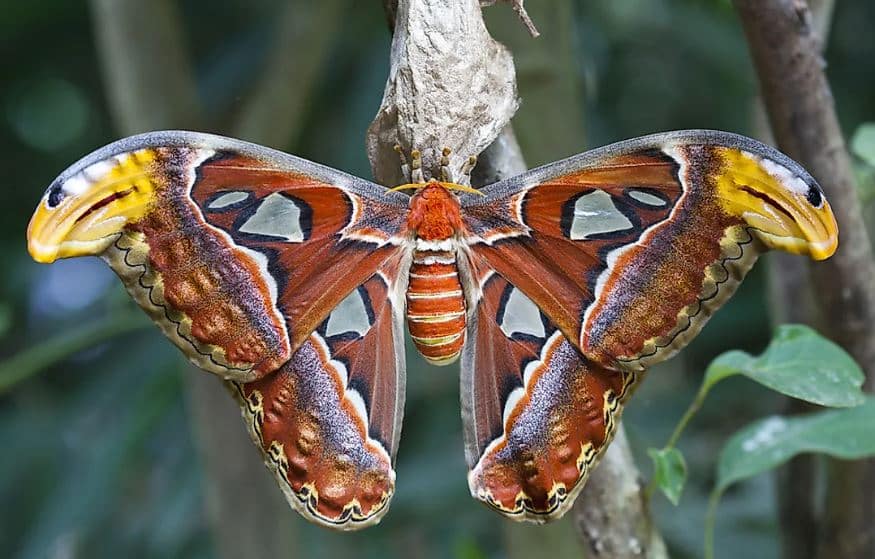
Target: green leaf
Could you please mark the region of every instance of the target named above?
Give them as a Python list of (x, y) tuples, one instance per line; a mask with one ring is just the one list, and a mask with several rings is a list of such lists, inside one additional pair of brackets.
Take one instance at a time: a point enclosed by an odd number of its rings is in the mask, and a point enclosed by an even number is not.
[(665, 448), (661, 449), (649, 448), (648, 453), (653, 461), (654, 467), (653, 481), (671, 503), (677, 505), (681, 496), (687, 476), (687, 469), (685, 460), (681, 452), (675, 448)]
[(862, 204), (866, 206), (875, 200), (875, 166), (868, 166), (863, 169), (863, 165), (855, 165), (856, 174), (859, 197)]
[(853, 408), (837, 410), (827, 410), (796, 417), (773, 416), (756, 422), (736, 433), (723, 448), (719, 459), (717, 477), (717, 491), (721, 492), (733, 483), (779, 466), (797, 454), (808, 452), (821, 453), (844, 459), (856, 459), (875, 455), (875, 398), (866, 398), (864, 404)]
[(756, 422), (736, 433), (727, 443), (721, 452), (718, 464), (716, 484), (710, 496), (705, 523), (705, 558), (714, 557), (714, 535), (717, 508), (722, 495), (727, 488), (734, 483), (778, 467), (800, 453), (820, 453), (843, 459), (856, 459), (875, 456), (875, 430), (871, 429), (875, 421), (875, 397), (867, 397), (862, 405), (851, 408), (822, 411), (795, 417), (772, 416)]
[(705, 391), (724, 378), (741, 374), (773, 390), (789, 396), (824, 406), (835, 407), (849, 407), (861, 404), (865, 400), (861, 387), (864, 380), (863, 372), (853, 359), (840, 347), (806, 326), (798, 325), (784, 325), (779, 328), (771, 343), (761, 355), (756, 357), (741, 351), (730, 351), (717, 357), (707, 369), (703, 386)]
[(853, 153), (865, 161), (870, 165), (875, 167), (875, 123), (864, 123), (858, 127), (853, 136), (851, 142), (851, 148)]

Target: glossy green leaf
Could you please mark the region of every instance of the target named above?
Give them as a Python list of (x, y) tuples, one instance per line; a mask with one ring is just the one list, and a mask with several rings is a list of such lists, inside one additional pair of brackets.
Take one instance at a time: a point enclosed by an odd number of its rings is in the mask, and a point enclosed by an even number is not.
[(714, 534), (717, 508), (722, 495), (727, 488), (734, 483), (776, 468), (800, 453), (820, 453), (843, 459), (856, 459), (875, 456), (875, 430), (871, 429), (875, 422), (875, 398), (865, 398), (863, 404), (852, 408), (829, 410), (793, 417), (772, 416), (758, 421), (736, 433), (722, 449), (718, 464), (716, 484), (710, 496), (705, 525), (705, 558), (714, 558)]
[(792, 397), (828, 407), (849, 407), (861, 404), (865, 400), (861, 388), (864, 378), (863, 372), (853, 359), (840, 347), (806, 326), (798, 325), (786, 325), (780, 327), (771, 343), (761, 355), (756, 356), (740, 351), (730, 351), (717, 357), (707, 369), (703, 386), (705, 391), (724, 378), (741, 374), (773, 390)]
[(660, 449), (650, 448), (648, 453), (652, 460), (654, 465), (653, 481), (660, 490), (672, 504), (677, 505), (681, 496), (687, 476), (687, 469), (685, 460), (681, 452), (675, 448), (666, 448)]
[(856, 459), (875, 455), (875, 398), (867, 398), (863, 404), (853, 408), (837, 410), (828, 410), (797, 417), (773, 416), (756, 422), (736, 433), (723, 448), (718, 464), (717, 488), (720, 492), (733, 483), (779, 466), (797, 454), (808, 452), (827, 454), (838, 458)]
[(875, 167), (875, 123), (864, 123), (857, 128), (851, 140), (851, 148), (854, 153), (870, 165)]

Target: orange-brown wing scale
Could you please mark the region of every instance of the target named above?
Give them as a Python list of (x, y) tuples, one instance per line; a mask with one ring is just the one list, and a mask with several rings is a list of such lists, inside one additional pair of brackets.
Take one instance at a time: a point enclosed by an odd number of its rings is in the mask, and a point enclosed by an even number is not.
[[(397, 247), (388, 241), (400, 229), (404, 215), (396, 208), (381, 206), (377, 201), (357, 196), (336, 186), (322, 183), (304, 175), (268, 168), (258, 160), (231, 154), (215, 158), (199, 167), (199, 177), (191, 189), (191, 197), (202, 210), (207, 223), (227, 233), (237, 245), (268, 255), (268, 272), (276, 283), (278, 306), (287, 317), (292, 347), (297, 347), (344, 297), (373, 273), (388, 258), (397, 252)], [(211, 204), (233, 195), (247, 198), (211, 210)], [(275, 222), (286, 220), (291, 224), (285, 229)], [(381, 228), (371, 226), (370, 222), (378, 223)], [(267, 214), (260, 220), (259, 211)]]
[[(530, 296), (573, 341), (581, 338), (581, 317), (587, 307), (594, 302), (598, 276), (607, 266), (607, 256), (611, 251), (638, 241), (644, 230), (668, 218), (671, 208), (682, 192), (675, 178), (676, 165), (660, 153), (642, 153), (635, 156), (624, 156), (608, 167), (555, 178), (501, 203), (509, 205), (503, 213), (519, 216), (520, 232), (527, 231), (525, 236), (515, 236), (504, 242), (484, 243), (475, 245), (477, 255)], [(610, 215), (622, 229), (591, 234), (574, 240), (572, 229), (575, 205), (592, 198), (592, 214), (598, 214), (601, 208), (616, 200), (617, 215)], [(644, 206), (622, 196), (628, 181), (629, 168), (639, 174), (635, 183), (643, 191), (666, 202), (661, 206)], [(605, 228), (611, 223), (605, 218)], [(472, 223), (479, 231), (481, 225)]]
[(254, 441), (263, 451), (266, 465), (275, 475), (290, 504), (308, 519), (333, 528), (358, 529), (377, 522), (386, 511), (394, 489), (395, 474), (392, 466), (399, 434), (403, 403), (404, 350), (400, 310), (393, 302), (400, 299), (395, 293), (396, 269), (387, 269), (374, 276), (345, 299), (276, 373), (251, 383), (229, 383), (237, 398)]
[(29, 251), (39, 262), (84, 255), (100, 255), (117, 272), (133, 297), (196, 365), (229, 379), (255, 441), (292, 506), (309, 519), (332, 528), (354, 530), (377, 522), (386, 511), (394, 489), (393, 461), (399, 437), (404, 395), (403, 295), (400, 291), (409, 257), (394, 237), (402, 227), (408, 198), (353, 177), (271, 150), (220, 137), (182, 132), (161, 132), (125, 139), (91, 154), (62, 174), (48, 189), (28, 229)]
[(254, 380), (281, 366), (340, 301), (400, 250), (394, 237), (403, 226), (406, 197), (341, 173), (264, 148), (210, 135), (174, 132), (149, 134), (124, 140), (91, 154), (65, 172), (48, 190), (29, 227), (30, 250), (39, 261), (91, 254), (102, 256), (122, 278), (133, 297), (196, 365), (234, 381)]
[(610, 371), (587, 360), (525, 295), (498, 274), (479, 272), (482, 293), (470, 328), (469, 341), (462, 355), (462, 398), (470, 488), (473, 496), (513, 519), (544, 522), (562, 515), (572, 503), (585, 482), (587, 475), (611, 440), (625, 400), (635, 380), (635, 373)]
[(638, 371), (675, 353), (697, 334), (709, 317), (733, 292), (760, 252), (768, 248), (779, 248), (824, 259), (835, 250), (837, 234), (834, 218), (816, 183), (799, 166), (767, 146), (729, 134), (692, 132), (639, 139), (542, 169), (484, 191), (488, 200), (480, 203), (473, 197), (463, 211), (471, 236), (471, 259), (480, 266), (492, 268), (526, 293), (591, 361), (612, 369)]
[(159, 187), (161, 194), (153, 198), (143, 215), (127, 224), (123, 232), (101, 255), (119, 275), (132, 295), (164, 331), (198, 366), (227, 377), (254, 378), (276, 369), (291, 357), (291, 345), (284, 319), (275, 306), (270, 287), (273, 281), (262, 272), (262, 260), (255, 254), (244, 251), (219, 232), (204, 226), (202, 216), (197, 207), (186, 200), (185, 177), (190, 177), (200, 157), (192, 150), (159, 150), (152, 151), (149, 170), (143, 170), (144, 179)]

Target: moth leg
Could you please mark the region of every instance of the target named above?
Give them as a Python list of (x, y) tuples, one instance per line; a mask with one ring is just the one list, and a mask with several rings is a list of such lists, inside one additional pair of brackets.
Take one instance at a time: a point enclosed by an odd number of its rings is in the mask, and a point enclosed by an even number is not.
[(400, 160), (400, 167), (402, 175), (405, 180), (409, 179), (411, 175), (411, 169), (403, 150), (400, 144), (395, 144), (393, 147), (394, 151), (397, 153)]
[(411, 169), (410, 178), (412, 183), (425, 183), (422, 167), (422, 158), (420, 150), (414, 148), (411, 152)]
[(470, 184), (470, 180), (471, 174), (477, 163), (477, 156), (471, 156), (468, 157), (461, 170), (462, 174), (468, 179), (466, 184)]
[(449, 157), (452, 151), (450, 147), (443, 147), (441, 153), (442, 155), (440, 161), (440, 178), (441, 182), (454, 182), (453, 180), (451, 171), (449, 167), (450, 162)]

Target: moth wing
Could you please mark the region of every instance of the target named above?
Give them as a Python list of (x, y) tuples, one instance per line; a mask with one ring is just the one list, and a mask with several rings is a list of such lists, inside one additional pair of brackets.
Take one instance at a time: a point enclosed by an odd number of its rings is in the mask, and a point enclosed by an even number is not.
[(473, 265), (493, 269), (525, 293), (590, 361), (612, 369), (639, 371), (674, 354), (698, 333), (712, 313), (727, 300), (763, 249), (776, 248), (821, 259), (830, 256), (837, 246), (837, 225), (819, 186), (798, 164), (764, 144), (733, 134), (708, 131), (684, 131), (644, 137), (597, 149), (484, 188), (481, 196), (467, 195), (463, 200), (463, 215), (469, 235), (468, 240)]
[(487, 271), (475, 275), (480, 289), (461, 359), (463, 416), (470, 489), (473, 496), (510, 518), (541, 523), (560, 517), (568, 510), (603, 452), (612, 439), (624, 403), (636, 379), (636, 373), (609, 370), (585, 358), (523, 293), (500, 275)]
[(131, 294), (166, 334), (197, 366), (235, 381), (257, 379), (282, 365), (341, 301), (399, 252), (397, 234), (403, 224), (408, 198), (367, 181), (274, 150), (236, 140), (199, 133), (169, 131), (134, 136), (106, 146), (74, 164), (50, 186), (39, 205), (28, 230), (29, 251), (37, 260), (48, 262), (64, 257), (98, 254), (117, 272)]
[(403, 294), (398, 290), (398, 261), (390, 261), (340, 303), (296, 351), (291, 359), (272, 375), (250, 383), (229, 383), (240, 405), (253, 441), (263, 452), (266, 464), (273, 473), (292, 507), (310, 520), (335, 529), (355, 530), (377, 523), (385, 513), (394, 491), (395, 474), (393, 466), (400, 433), (404, 399), (405, 367), (402, 320)]

